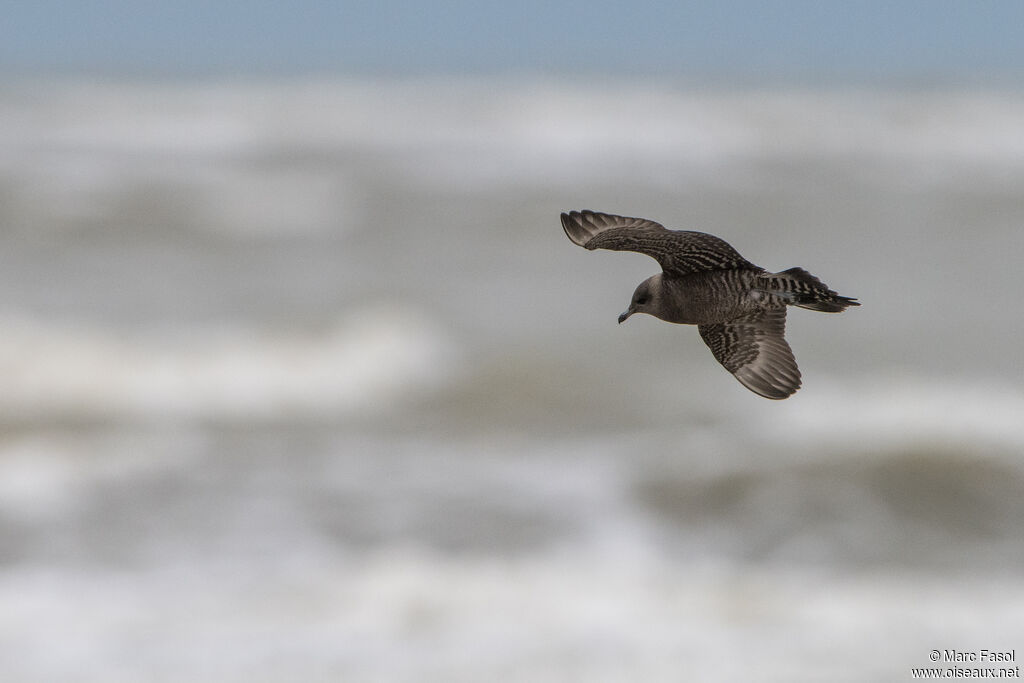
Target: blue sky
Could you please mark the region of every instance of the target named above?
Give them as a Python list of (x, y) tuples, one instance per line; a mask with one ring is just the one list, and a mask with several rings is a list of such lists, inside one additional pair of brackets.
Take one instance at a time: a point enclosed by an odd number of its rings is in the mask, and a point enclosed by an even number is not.
[(979, 81), (1024, 81), (1024, 2), (1007, 0), (877, 0), (758, 2), (750, 0), (708, 0), (704, 2), (634, 0), (630, 2), (523, 0), (498, 2), (369, 0), (364, 2), (225, 0), (71, 0), (6, 1), (0, 28), (0, 73), (58, 72), (132, 75), (221, 74), (247, 75), (325, 73), (357, 74), (514, 73), (565, 75), (585, 73), (689, 77), (776, 78), (905, 79)]

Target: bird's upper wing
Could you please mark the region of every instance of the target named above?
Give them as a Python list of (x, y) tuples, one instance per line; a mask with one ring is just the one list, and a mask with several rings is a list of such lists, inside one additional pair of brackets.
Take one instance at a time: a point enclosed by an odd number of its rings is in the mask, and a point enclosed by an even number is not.
[(745, 386), (753, 392), (770, 399), (784, 399), (796, 392), (801, 384), (800, 374), (793, 353), (784, 338), (786, 307), (757, 311), (729, 322), (702, 325), (698, 326), (699, 333), (717, 360)]
[(618, 216), (584, 210), (561, 213), (561, 222), (568, 237), (576, 244), (592, 250), (599, 248), (623, 251), (633, 251), (649, 255), (657, 260), (667, 275), (684, 275), (695, 272), (738, 268), (756, 268), (721, 238), (701, 232), (668, 230), (658, 223), (647, 219)]

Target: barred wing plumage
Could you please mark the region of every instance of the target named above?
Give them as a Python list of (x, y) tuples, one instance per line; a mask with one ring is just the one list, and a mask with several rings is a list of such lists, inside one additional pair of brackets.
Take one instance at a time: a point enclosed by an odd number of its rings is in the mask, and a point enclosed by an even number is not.
[(703, 325), (698, 326), (699, 333), (717, 360), (745, 386), (753, 392), (770, 399), (784, 399), (796, 392), (801, 384), (801, 376), (792, 352), (784, 337), (786, 312), (785, 307), (761, 310), (728, 322)]
[(585, 210), (561, 213), (561, 222), (568, 237), (576, 244), (591, 250), (600, 248), (621, 251), (632, 251), (645, 254), (657, 260), (667, 275), (679, 276), (697, 272), (741, 268), (760, 269), (746, 260), (724, 240), (703, 232), (669, 230), (660, 224), (651, 220), (600, 213)]

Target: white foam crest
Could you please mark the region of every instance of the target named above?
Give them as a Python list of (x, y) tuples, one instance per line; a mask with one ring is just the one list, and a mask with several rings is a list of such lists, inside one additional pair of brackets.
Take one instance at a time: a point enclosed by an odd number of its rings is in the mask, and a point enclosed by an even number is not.
[(599, 172), (613, 173), (614, 162), (669, 163), (684, 167), (778, 158), (871, 159), (912, 164), (992, 164), (1019, 169), (1024, 153), (1024, 93), (1012, 91), (922, 91), (818, 89), (695, 89), (656, 83), (563, 83), (508, 79), (496, 81), (345, 80), (314, 82), (167, 84), (53, 84), (28, 104), (22, 100), (0, 105), (9, 124), (0, 136), (6, 164), (43, 162), (55, 155), (107, 156), (122, 161), (150, 157), (187, 171), (188, 159), (237, 157), (286, 149), (352, 153), (376, 152), (434, 182), (493, 176), (527, 179), (531, 173), (563, 181)]
[(774, 432), (778, 439), (791, 439), (797, 442), (830, 445), (829, 452), (843, 455), (853, 448), (872, 449), (919, 444), (947, 444), (952, 447), (991, 448), (1019, 454), (1024, 451), (1024, 388), (1009, 383), (960, 377), (938, 378), (901, 376), (894, 374), (823, 386), (821, 380), (816, 384), (814, 400), (798, 401), (782, 406), (769, 423), (758, 428)]
[[(1024, 147), (1024, 94), (1009, 92), (924, 92), (821, 90), (687, 90), (660, 84), (465, 83), (454, 82), (428, 87), (423, 84), (385, 84), (381, 87), (334, 85), (305, 104), (301, 123), (288, 128), (308, 137), (303, 144), (321, 144), (326, 140), (387, 153), (418, 181), (434, 184), (458, 183), (460, 187), (516, 181), (576, 183), (638, 175), (651, 181), (688, 172), (706, 173), (762, 161), (822, 160), (847, 164), (869, 162), (900, 167), (895, 178), (924, 182), (963, 172), (963, 165), (989, 167), (997, 174), (1021, 170)], [(323, 107), (322, 97), (337, 98), (338, 107)]]
[[(928, 654), (936, 645), (936, 623), (942, 624), (941, 637), (963, 649), (1011, 649), (1019, 632), (1019, 604), (1024, 592), (1020, 581), (964, 578), (934, 580), (893, 572), (878, 576), (847, 576), (668, 563), (636, 566), (589, 555), (515, 562), (461, 557), (452, 560), (401, 550), (346, 563), (315, 561), (289, 569), (277, 558), (221, 568), (200, 560), (187, 566), (138, 571), (9, 571), (0, 578), (7, 669), (16, 680), (130, 681), (152, 679), (155, 672), (174, 680), (209, 681), (363, 680), (428, 683), (435, 681), (679, 681), (682, 670), (688, 679), (714, 682), (807, 680), (806, 671), (830, 681), (897, 680), (915, 666), (928, 667)], [(211, 656), (210, 637), (216, 637), (216, 656)]]
[(819, 89), (736, 89), (710, 90), (680, 88), (658, 83), (587, 84), (453, 81), (445, 82), (330, 83), (299, 90), (283, 88), (292, 106), (275, 108), (276, 118), (265, 120), (262, 129), (294, 144), (314, 144), (326, 141), (397, 150), (442, 148), (452, 153), (472, 149), (564, 154), (605, 154), (701, 161), (773, 156), (869, 156), (1019, 162), (1024, 149), (1024, 92), (919, 91)]
[(0, 339), (0, 365), (5, 377), (5, 390), (0, 398), (0, 410), (10, 419), (93, 418), (113, 419), (170, 418), (278, 419), (379, 414), (400, 406), (403, 400), (444, 382), (454, 368), (454, 348), (447, 334), (418, 311), (384, 306), (355, 312), (322, 332), (288, 333), (243, 328), (203, 329), (169, 334), (151, 332), (124, 337), (111, 330), (93, 327), (48, 327), (24, 321), (5, 321)]

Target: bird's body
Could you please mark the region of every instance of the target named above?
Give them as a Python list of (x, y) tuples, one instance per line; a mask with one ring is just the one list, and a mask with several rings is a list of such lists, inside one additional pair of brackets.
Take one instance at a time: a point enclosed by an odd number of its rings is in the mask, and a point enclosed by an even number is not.
[(751, 296), (755, 278), (752, 270), (726, 270), (701, 272), (675, 277), (665, 277), (662, 273), (653, 277), (648, 285), (653, 289), (659, 289), (660, 298), (663, 304), (654, 314), (661, 319), (671, 323), (700, 325), (734, 319), (760, 307), (761, 302)]
[(562, 227), (573, 242), (590, 250), (599, 248), (634, 251), (654, 257), (664, 269), (637, 286), (628, 309), (618, 318), (620, 323), (635, 313), (647, 313), (671, 323), (696, 324), (701, 336), (719, 362), (750, 390), (766, 398), (780, 399), (788, 397), (800, 387), (800, 374), (792, 353), (784, 337), (786, 308), (791, 305), (822, 312), (837, 312), (858, 304), (855, 299), (839, 295), (801, 267), (773, 274), (748, 261), (722, 239), (696, 231), (672, 231), (651, 220), (584, 211), (561, 214)]

